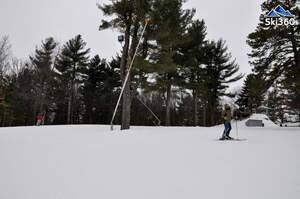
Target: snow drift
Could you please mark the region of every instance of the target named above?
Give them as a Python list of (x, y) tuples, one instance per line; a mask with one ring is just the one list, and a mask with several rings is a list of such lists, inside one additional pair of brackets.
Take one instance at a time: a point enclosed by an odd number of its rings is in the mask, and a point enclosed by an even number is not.
[(252, 114), (246, 121), (249, 119), (258, 120), (262, 120), (262, 123), (263, 121), (265, 127), (278, 127), (275, 123), (271, 121), (267, 115), (263, 114)]

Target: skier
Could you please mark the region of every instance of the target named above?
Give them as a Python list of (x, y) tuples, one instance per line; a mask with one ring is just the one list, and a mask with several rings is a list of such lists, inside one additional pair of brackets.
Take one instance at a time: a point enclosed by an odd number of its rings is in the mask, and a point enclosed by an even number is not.
[(37, 121), (36, 125), (39, 126), (40, 126), (43, 118), (41, 114), (39, 112), (36, 116), (36, 121)]
[(229, 136), (231, 129), (232, 129), (231, 124), (232, 115), (230, 106), (227, 104), (224, 105), (224, 110), (222, 112), (222, 117), (224, 120), (224, 127), (225, 127), (222, 137), (221, 136), (220, 140), (229, 140), (233, 139), (233, 138)]

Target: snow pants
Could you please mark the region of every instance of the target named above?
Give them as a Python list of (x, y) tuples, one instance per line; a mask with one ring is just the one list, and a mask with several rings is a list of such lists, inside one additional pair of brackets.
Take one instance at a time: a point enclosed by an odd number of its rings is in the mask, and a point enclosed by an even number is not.
[(37, 120), (37, 121), (36, 125), (39, 126), (41, 125), (42, 120)]
[(223, 134), (223, 136), (226, 136), (224, 135), (229, 136), (229, 134), (231, 130), (232, 129), (231, 124), (230, 122), (224, 122), (224, 129), (225, 127)]

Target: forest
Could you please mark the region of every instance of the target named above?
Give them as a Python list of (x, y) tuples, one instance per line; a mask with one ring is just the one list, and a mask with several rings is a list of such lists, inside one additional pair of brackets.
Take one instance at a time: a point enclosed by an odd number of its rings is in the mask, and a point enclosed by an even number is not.
[[(300, 11), (296, 4), (296, 0), (282, 0), (265, 1), (261, 6), (261, 16), (256, 29), (248, 35), (247, 42), (251, 49), (248, 56), (252, 69), (251, 74), (243, 74), (239, 71), (240, 67), (227, 47), (225, 40), (218, 38), (211, 40), (207, 38), (207, 27), (204, 20), (195, 18), (195, 9), (183, 9), (184, 0), (121, 0), (97, 5), (103, 16), (99, 25), (99, 32), (110, 28), (119, 31), (122, 38), (122, 47), (113, 59), (108, 60), (100, 55), (91, 56), (88, 45), (80, 34), (74, 33), (74, 37), (63, 43), (59, 43), (51, 36), (44, 39), (26, 60), (21, 60), (12, 56), (9, 36), (0, 37), (0, 126), (28, 126), (36, 124), (36, 114), (43, 115), (43, 125), (78, 124), (110, 124), (114, 109), (126, 76), (130, 72), (128, 80), (125, 85), (123, 96), (114, 121), (115, 124), (121, 124), (121, 129), (127, 129), (132, 125), (153, 126), (157, 125), (170, 126), (214, 126), (223, 122), (221, 116), (224, 97), (232, 100), (236, 114), (240, 118), (246, 117), (254, 112), (265, 111), (274, 122), (284, 123), (287, 115), (300, 116), (300, 28), (299, 24), (292, 26), (270, 26), (263, 23), (265, 15), (279, 4), (294, 14), (299, 22)], [(233, 93), (228, 90), (230, 84), (243, 78), (244, 82), (239, 91)], [(135, 53), (137, 52), (131, 71), (128, 70)], [(143, 35), (141, 30), (148, 24)]]

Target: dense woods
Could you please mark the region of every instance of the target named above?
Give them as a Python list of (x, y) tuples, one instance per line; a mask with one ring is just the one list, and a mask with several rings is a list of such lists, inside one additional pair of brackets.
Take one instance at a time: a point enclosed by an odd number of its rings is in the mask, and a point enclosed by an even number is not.
[[(248, 36), (247, 44), (253, 49), (249, 55), (253, 68), (253, 72), (245, 77), (244, 84), (241, 90), (235, 93), (229, 93), (228, 88), (230, 83), (240, 80), (244, 76), (239, 71), (239, 66), (227, 48), (225, 41), (221, 39), (211, 40), (207, 39), (207, 28), (204, 20), (194, 19), (195, 9), (183, 9), (184, 0), (121, 0), (112, 1), (108, 4), (98, 4), (99, 10), (104, 16), (99, 25), (101, 31), (109, 28), (118, 30), (124, 37), (122, 48), (112, 60), (108, 60), (100, 55), (91, 56), (89, 47), (81, 35), (76, 35), (64, 44), (60, 44), (51, 37), (45, 39), (28, 59), (21, 61), (12, 57), (8, 37), (1, 37), (0, 45), (0, 126), (36, 125), (36, 115), (43, 115), (43, 125), (60, 124), (109, 124), (115, 106), (135, 51), (138, 53), (133, 65), (114, 123), (121, 124), (121, 129), (128, 129), (130, 125), (159, 125), (172, 126), (176, 125), (195, 126), (211, 126), (222, 123), (220, 116), (223, 96), (233, 97), (242, 118), (263, 107), (268, 110), (271, 118), (275, 121), (279, 119), (283, 122), (284, 110), (296, 115), (300, 115), (300, 67), (299, 26), (287, 27), (279, 27), (265, 26), (261, 21), (255, 31)], [(288, 1), (267, 1), (262, 4), (262, 16), (277, 5), (281, 4), (299, 17), (299, 8), (295, 6), (296, 0)], [(145, 25), (145, 19), (151, 19), (143, 36), (141, 33)], [(141, 44), (138, 50), (138, 42), (142, 36)], [(271, 107), (280, 102), (276, 109)]]

